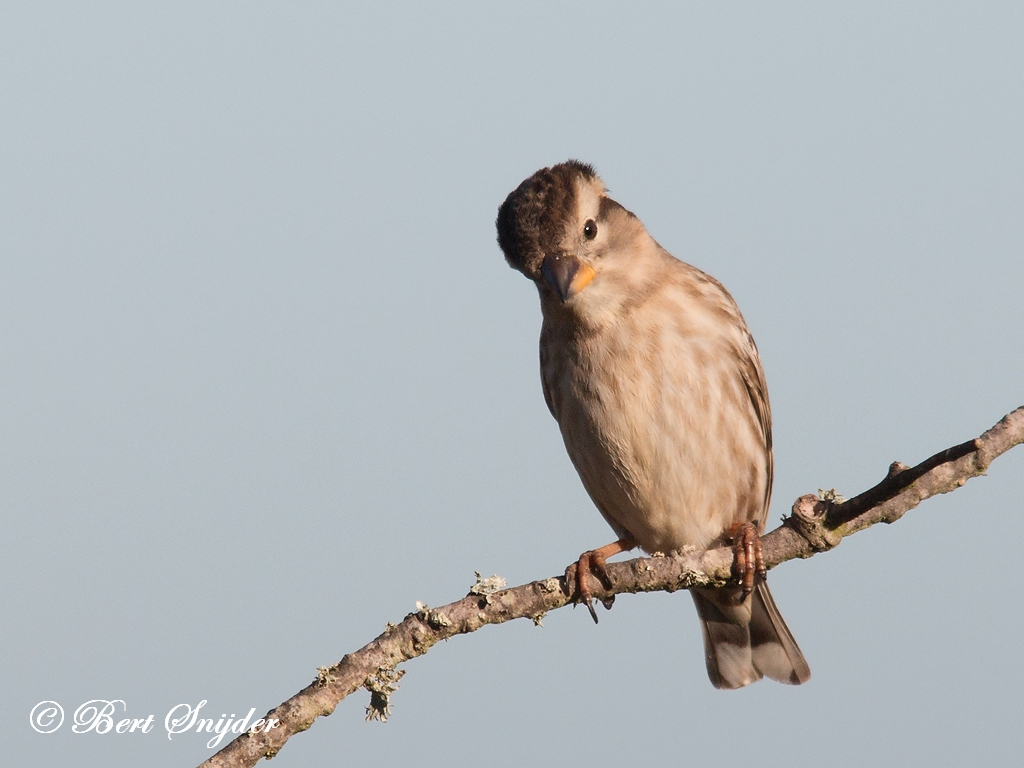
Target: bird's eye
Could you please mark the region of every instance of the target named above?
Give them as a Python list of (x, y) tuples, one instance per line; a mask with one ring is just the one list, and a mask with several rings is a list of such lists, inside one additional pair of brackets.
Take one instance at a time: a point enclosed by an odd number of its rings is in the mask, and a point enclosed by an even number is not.
[(583, 231), (586, 239), (593, 240), (597, 234), (597, 223), (592, 219), (588, 219), (585, 223)]

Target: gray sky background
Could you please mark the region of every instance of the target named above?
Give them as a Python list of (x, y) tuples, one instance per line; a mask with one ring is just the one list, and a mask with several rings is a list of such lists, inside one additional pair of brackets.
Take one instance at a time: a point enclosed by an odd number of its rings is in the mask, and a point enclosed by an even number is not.
[[(318, 4), (4, 4), (0, 16), (0, 486), (4, 554), (0, 561), (0, 718), (5, 765), (195, 765), (212, 753), (195, 733), (166, 739), (161, 720), (174, 705), (209, 700), (205, 714), (265, 712), (422, 602), (438, 605), (464, 596), (477, 570), (516, 583), (557, 574), (582, 551), (613, 536), (585, 494), (542, 400), (536, 357), (540, 315), (534, 287), (503, 263), (492, 224), (503, 197), (535, 169), (573, 156), (595, 164), (617, 199), (639, 215), (665, 248), (720, 278), (740, 303), (762, 352), (772, 397), (777, 448), (774, 520), (801, 494), (833, 486), (849, 496), (880, 480), (891, 460), (911, 463), (979, 434), (1024, 401), (1024, 5), (867, 2), (844, 4), (459, 4), (333, 8)], [(363, 723), (364, 692), (285, 746), (274, 768), (370, 763), (626, 765), (667, 760), (697, 765), (1008, 765), (1016, 762), (1024, 686), (1020, 572), (1024, 448), (954, 494), (930, 501), (897, 524), (852, 537), (835, 552), (773, 570), (772, 589), (814, 672), (800, 689), (764, 682), (737, 692), (716, 692), (705, 677), (698, 624), (688, 595), (622, 597), (596, 628), (584, 610), (559, 610), (539, 629), (524, 621), (449, 641), (409, 664), (388, 724)], [(130, 717), (156, 716), (148, 735), (35, 734), (27, 719), (37, 701), (58, 700), (68, 712), (92, 698), (125, 700)]]

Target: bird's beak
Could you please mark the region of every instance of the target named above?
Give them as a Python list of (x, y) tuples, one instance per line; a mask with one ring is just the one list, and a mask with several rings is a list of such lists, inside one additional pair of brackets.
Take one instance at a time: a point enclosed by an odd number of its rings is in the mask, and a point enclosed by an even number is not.
[(596, 273), (593, 267), (581, 261), (575, 256), (566, 254), (548, 254), (542, 264), (541, 272), (544, 279), (556, 292), (563, 302), (567, 301), (585, 288), (591, 281)]

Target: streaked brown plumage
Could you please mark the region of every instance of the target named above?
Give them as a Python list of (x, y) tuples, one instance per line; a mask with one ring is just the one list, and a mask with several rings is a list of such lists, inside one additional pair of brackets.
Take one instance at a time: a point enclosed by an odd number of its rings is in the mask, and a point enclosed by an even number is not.
[[(603, 183), (590, 166), (572, 160), (535, 173), (510, 194), (498, 211), (498, 241), (509, 263), (537, 284), (543, 316), (540, 349), (543, 390), (548, 407), (559, 424), (568, 453), (593, 501), (621, 540), (580, 558), (583, 572), (590, 554), (600, 567), (603, 557), (637, 545), (649, 552), (666, 552), (688, 546), (703, 548), (724, 544), (740, 523), (761, 531), (767, 515), (773, 477), (770, 407), (757, 348), (731, 295), (713, 278), (671, 256), (652, 239), (638, 218), (608, 197)], [(709, 677), (717, 688), (737, 688), (766, 676), (788, 683), (803, 683), (811, 673), (762, 580), (755, 585), (748, 577), (746, 590), (741, 586), (691, 592), (701, 618)], [(580, 573), (581, 597), (585, 598), (585, 573)]]

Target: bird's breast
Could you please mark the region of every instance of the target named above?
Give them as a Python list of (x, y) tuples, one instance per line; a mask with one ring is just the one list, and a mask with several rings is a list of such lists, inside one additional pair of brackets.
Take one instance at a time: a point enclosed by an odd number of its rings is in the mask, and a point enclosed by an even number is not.
[(618, 534), (629, 533), (644, 550), (665, 552), (685, 546), (708, 547), (735, 520), (759, 520), (763, 515), (768, 482), (766, 448), (736, 366), (729, 363), (728, 347), (669, 323), (644, 324), (628, 321), (592, 334), (560, 332), (558, 328), (546, 328), (541, 343), (542, 378), (549, 405), (557, 420), (568, 452), (591, 498)]

